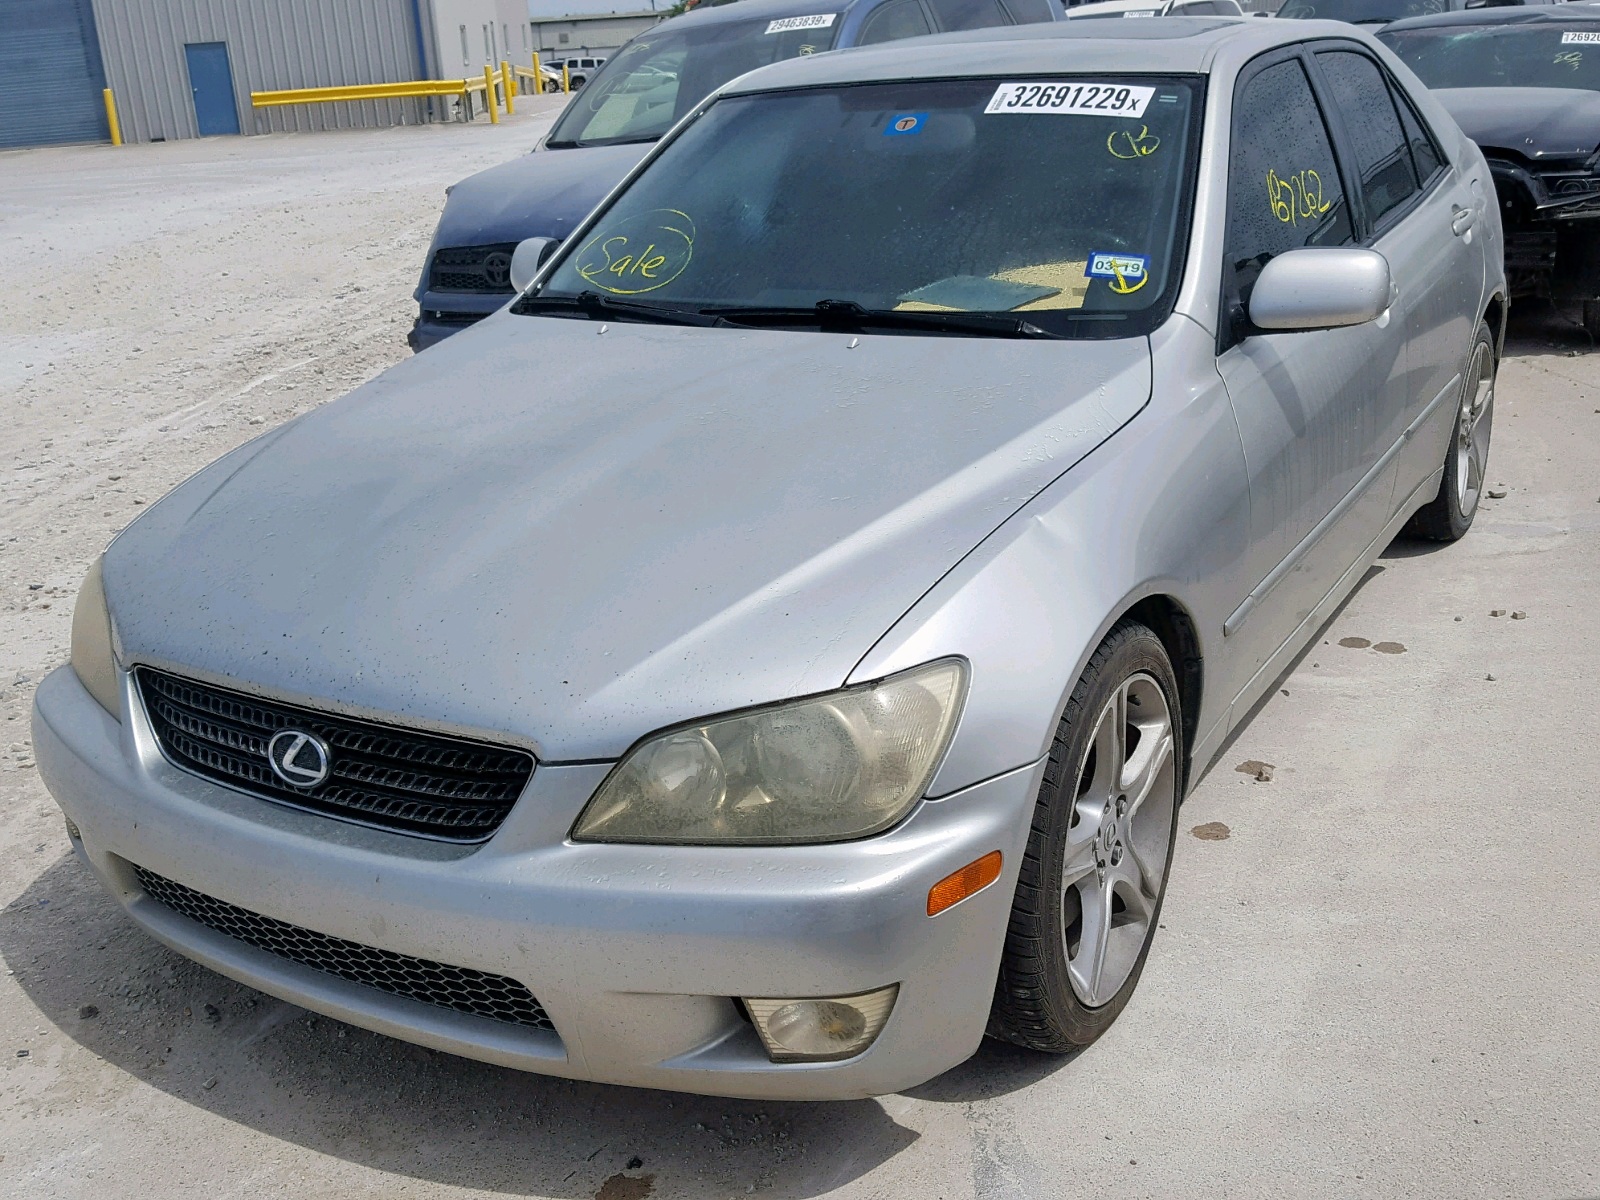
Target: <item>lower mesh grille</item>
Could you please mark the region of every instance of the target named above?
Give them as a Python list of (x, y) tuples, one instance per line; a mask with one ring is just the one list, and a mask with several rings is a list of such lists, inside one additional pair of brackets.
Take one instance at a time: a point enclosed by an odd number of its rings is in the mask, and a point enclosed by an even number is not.
[(232, 905), (137, 866), (133, 867), (140, 886), (154, 900), (173, 911), (219, 933), (285, 959), (349, 981), (434, 1006), (512, 1024), (554, 1032), (554, 1027), (541, 1005), (525, 986), (510, 978), (390, 952), (299, 927)]

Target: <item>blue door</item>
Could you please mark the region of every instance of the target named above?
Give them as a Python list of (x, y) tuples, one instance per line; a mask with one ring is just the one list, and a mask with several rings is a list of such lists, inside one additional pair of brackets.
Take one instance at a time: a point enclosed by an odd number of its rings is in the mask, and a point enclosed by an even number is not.
[(240, 135), (240, 127), (226, 42), (212, 42), (184, 45), (199, 136)]

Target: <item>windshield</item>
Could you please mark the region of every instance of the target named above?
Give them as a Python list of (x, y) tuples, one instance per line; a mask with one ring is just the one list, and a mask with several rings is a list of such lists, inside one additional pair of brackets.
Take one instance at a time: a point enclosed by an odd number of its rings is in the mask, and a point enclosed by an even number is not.
[(837, 13), (825, 12), (808, 16), (695, 25), (674, 29), (669, 22), (642, 35), (622, 48), (573, 99), (552, 129), (547, 146), (555, 148), (656, 140), (714, 89), (746, 72), (777, 61), (830, 50), (839, 28)]
[(1566, 28), (1553, 24), (1523, 25), (1443, 26), (1386, 33), (1380, 37), (1430, 88), (1532, 87), (1600, 90), (1600, 22)]
[(1384, 24), (1404, 18), (1450, 12), (1454, 6), (1448, 0), (1289, 0), (1276, 12), (1279, 18), (1337, 20), (1355, 24), (1374, 23)]
[(857, 85), (723, 98), (668, 146), (582, 237), (572, 239), (544, 284), (516, 308), (525, 312), (547, 309), (552, 297), (596, 296), (739, 319), (739, 310), (831, 308), (907, 314), (1009, 314), (1056, 336), (1107, 337), (1146, 331), (1158, 320), (1181, 271), (1201, 81), (1134, 76), (1113, 79), (1061, 76), (1030, 81), (966, 80)]

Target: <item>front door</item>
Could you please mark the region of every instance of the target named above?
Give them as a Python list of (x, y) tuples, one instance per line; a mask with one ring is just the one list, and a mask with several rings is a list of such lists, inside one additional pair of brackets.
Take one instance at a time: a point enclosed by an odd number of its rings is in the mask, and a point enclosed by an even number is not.
[(241, 131), (227, 47), (224, 41), (184, 45), (196, 120), (199, 136), (238, 135)]
[(1266, 261), (1292, 248), (1354, 245), (1360, 229), (1347, 180), (1300, 54), (1292, 50), (1252, 66), (1236, 89), (1233, 111), (1221, 351), (1217, 364), (1235, 409), (1250, 477), (1251, 541), (1247, 574), (1249, 587), (1223, 629), (1242, 668), (1260, 670), (1292, 636), (1382, 527), (1392, 492), (1393, 466), (1376, 468), (1391, 440), (1393, 416), (1385, 407), (1390, 381), (1404, 376), (1405, 324), (1388, 313), (1375, 322), (1341, 329), (1266, 333), (1247, 322), (1249, 292)]

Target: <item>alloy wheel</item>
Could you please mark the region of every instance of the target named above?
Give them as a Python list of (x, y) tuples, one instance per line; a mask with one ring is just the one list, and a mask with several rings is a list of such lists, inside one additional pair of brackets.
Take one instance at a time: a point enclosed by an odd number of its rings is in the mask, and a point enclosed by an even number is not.
[(1456, 481), (1458, 510), (1463, 517), (1470, 517), (1475, 511), (1482, 493), (1492, 425), (1494, 370), (1491, 349), (1481, 342), (1476, 347), (1463, 391), (1456, 432)]
[(1110, 1001), (1134, 972), (1162, 892), (1178, 790), (1171, 711), (1161, 687), (1151, 675), (1140, 672), (1123, 681), (1100, 712), (1077, 776), (1062, 869), (1062, 925), (1071, 986), (1083, 1005), (1096, 1008)]

